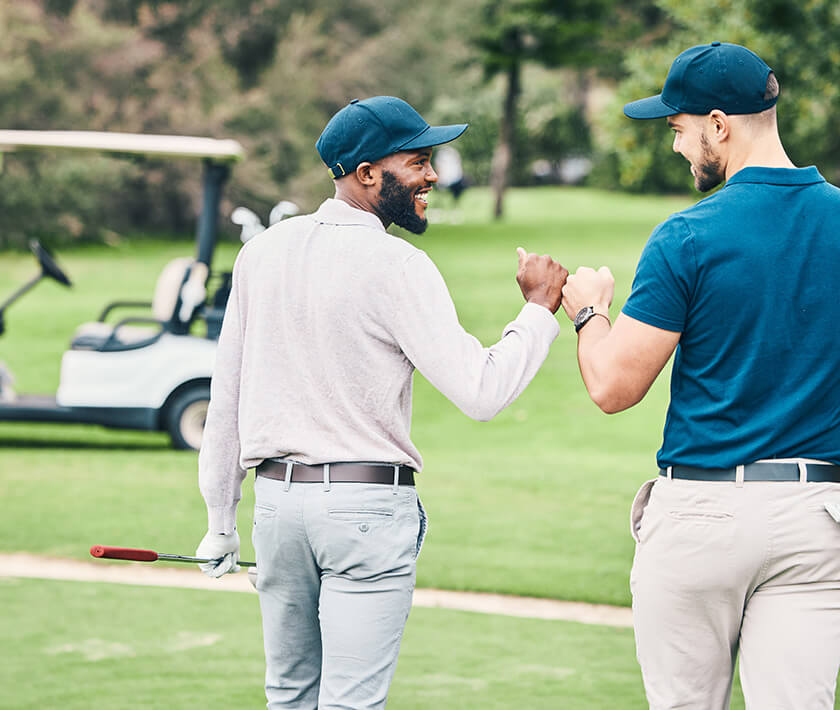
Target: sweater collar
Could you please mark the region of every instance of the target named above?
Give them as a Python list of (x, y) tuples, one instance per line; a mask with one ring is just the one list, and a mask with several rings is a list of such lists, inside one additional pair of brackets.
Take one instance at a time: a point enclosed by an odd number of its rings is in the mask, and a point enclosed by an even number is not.
[(312, 215), (316, 221), (326, 224), (348, 226), (365, 226), (381, 231), (385, 231), (383, 224), (377, 216), (370, 212), (353, 207), (342, 200), (328, 197), (321, 205), (316, 212)]

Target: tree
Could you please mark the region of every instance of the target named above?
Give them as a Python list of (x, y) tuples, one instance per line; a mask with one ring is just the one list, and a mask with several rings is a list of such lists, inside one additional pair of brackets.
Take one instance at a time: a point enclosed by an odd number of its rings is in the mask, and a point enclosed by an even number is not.
[(536, 62), (548, 67), (583, 67), (598, 65), (605, 56), (599, 52), (600, 37), (605, 27), (605, 17), (612, 0), (486, 0), (481, 9), (479, 27), (472, 40), (479, 53), (486, 80), (500, 74), (506, 79), (498, 142), (494, 151), (491, 172), (491, 184), (494, 194), (494, 217), (499, 218), (503, 211), (503, 197), (515, 151), (514, 143), (523, 63)]

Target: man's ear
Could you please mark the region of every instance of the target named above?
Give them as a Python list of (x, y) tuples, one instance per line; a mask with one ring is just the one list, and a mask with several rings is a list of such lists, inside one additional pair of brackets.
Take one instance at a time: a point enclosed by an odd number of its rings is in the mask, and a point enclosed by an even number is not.
[(355, 173), (358, 181), (364, 186), (371, 187), (378, 184), (380, 177), (380, 171), (377, 165), (369, 162), (362, 162), (356, 168)]
[(708, 116), (708, 123), (710, 131), (710, 135), (719, 142), (727, 140), (730, 134), (730, 124), (729, 115), (718, 109), (713, 109)]

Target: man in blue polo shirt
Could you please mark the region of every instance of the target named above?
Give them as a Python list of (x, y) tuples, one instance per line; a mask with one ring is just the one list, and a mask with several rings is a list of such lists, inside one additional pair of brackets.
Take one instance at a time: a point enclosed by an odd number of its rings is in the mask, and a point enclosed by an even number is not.
[(748, 708), (832, 709), (840, 659), (840, 525), (832, 518), (840, 504), (840, 303), (836, 292), (840, 270), (840, 190), (826, 182), (815, 167), (796, 168), (788, 158), (778, 135), (775, 106), (780, 90), (773, 71), (754, 53), (737, 45), (715, 42), (685, 50), (673, 63), (661, 94), (625, 105), (625, 115), (638, 119), (666, 118), (675, 135), (673, 148), (689, 161), (697, 189), (705, 193), (725, 181), (725, 188), (658, 225), (642, 253), (630, 296), (612, 327), (608, 316), (615, 283), (608, 269), (580, 268), (563, 289), (563, 308), (577, 326), (580, 370), (590, 396), (606, 412), (618, 412), (639, 402), (676, 348), (663, 444), (658, 454), (659, 476), (639, 490), (630, 516), (637, 547), (631, 578), (637, 650), (650, 708), (728, 709), (736, 655), (740, 652), (741, 679)]

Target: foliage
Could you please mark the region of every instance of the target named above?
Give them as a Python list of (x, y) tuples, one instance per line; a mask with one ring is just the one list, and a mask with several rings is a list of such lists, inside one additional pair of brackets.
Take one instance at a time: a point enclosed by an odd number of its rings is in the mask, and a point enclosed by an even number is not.
[(473, 41), (479, 52), (478, 60), (488, 78), (504, 72), (513, 65), (534, 62), (550, 67), (569, 66), (579, 67), (598, 63), (599, 57), (598, 39), (610, 0), (485, 0), (481, 10), (480, 21), (476, 26)]
[(792, 0), (706, 0), (688, 4), (675, 0), (656, 0), (656, 4), (666, 15), (674, 30), (665, 39), (648, 47), (628, 49), (623, 64), (629, 75), (618, 87), (616, 100), (599, 122), (599, 130), (605, 135), (606, 157), (616, 168), (614, 179), (620, 187), (636, 190), (685, 190), (692, 182), (682, 157), (670, 155), (671, 138), (662, 121), (630, 121), (621, 115), (621, 106), (628, 101), (660, 92), (669, 66), (678, 53), (693, 45), (718, 40), (741, 44), (753, 50), (773, 68), (780, 80), (779, 120), (782, 139), (792, 160), (798, 165), (817, 164), (829, 180), (840, 180), (840, 135), (834, 130), (833, 119), (840, 111), (840, 52), (835, 41), (840, 28), (840, 6), (833, 0), (813, 0), (803, 3)]
[[(676, 0), (461, 0), (428, 0), (417, 5), (378, 0), (294, 2), (290, 0), (0, 0), (0, 128), (77, 129), (200, 135), (238, 139), (248, 157), (233, 173), (222, 209), (223, 225), (234, 204), (246, 204), (264, 215), (278, 199), (292, 199), (308, 210), (333, 191), (313, 145), (328, 117), (352, 98), (386, 93), (405, 97), (431, 121), (471, 122), (471, 129), (457, 143), (472, 183), (486, 184), (491, 178), (491, 158), (501, 135), (508, 152), (505, 184), (532, 184), (532, 162), (543, 159), (555, 167), (565, 158), (590, 153), (595, 159), (594, 184), (633, 190), (684, 191), (692, 184), (684, 161), (671, 153), (669, 133), (660, 122), (632, 122), (621, 115), (624, 102), (659, 91), (672, 58), (685, 47), (715, 38), (747, 44), (768, 60), (781, 80), (780, 122), (784, 141), (797, 164), (816, 163), (829, 179), (840, 179), (840, 136), (829, 121), (840, 112), (840, 51), (834, 42), (840, 22), (840, 6), (832, 0), (701, 0), (687, 5)], [(128, 231), (189, 232), (193, 229), (200, 189), (196, 165), (188, 161), (109, 160), (56, 153), (6, 154), (0, 178), (1, 247), (23, 246), (27, 237), (38, 236), (50, 243), (115, 240)], [(614, 98), (608, 106), (599, 97), (605, 88)]]
[[(520, 109), (515, 128), (516, 153), (510, 169), (509, 181), (512, 186), (535, 184), (534, 161), (547, 161), (555, 171), (565, 158), (589, 155), (592, 149), (592, 137), (586, 120), (575, 96), (580, 76), (574, 71), (548, 70), (535, 65), (523, 67), (522, 92), (519, 103)], [(455, 144), (462, 157), (465, 174), (471, 184), (485, 185), (489, 183), (493, 150), (498, 138), (500, 108), (505, 84), (501, 76), (490, 82), (480, 81), (474, 66), (470, 70), (476, 78), (457, 98), (446, 97), (436, 100), (429, 112), (430, 119), (440, 123), (469, 122), (470, 128)], [(559, 179), (554, 175), (551, 181)]]
[[(78, 129), (198, 135), (239, 139), (249, 158), (235, 170), (222, 212), (228, 214), (234, 202), (247, 204), (265, 214), (278, 199), (293, 199), (308, 209), (332, 190), (313, 144), (331, 114), (354, 97), (381, 94), (400, 94), (424, 112), (437, 97), (456, 94), (460, 76), (451, 69), (463, 59), (463, 14), (471, 5), (432, 0), (418, 5), (386, 6), (376, 0), (358, 0), (347, 8), (326, 0), (314, 0), (303, 5), (285, 0), (188, 0), (180, 3), (146, 0), (111, 3), (104, 0), (1, 0), (0, 13), (0, 127), (26, 129)], [(56, 184), (52, 170), (69, 158), (57, 155), (23, 159), (7, 153), (0, 179), (0, 208), (5, 220), (0, 246), (22, 245), (23, 234), (51, 234), (51, 242), (103, 239), (102, 227), (119, 232), (129, 229), (189, 229), (194, 222), (200, 189), (196, 166), (183, 160), (133, 166), (131, 162), (100, 170), (86, 158), (72, 158), (73, 165), (93, 165), (81, 181)], [(105, 206), (92, 206), (94, 196)], [(434, 47), (427, 40), (434, 33)]]
[(520, 155), (517, 144), (522, 67), (525, 63), (534, 62), (550, 67), (574, 67), (578, 69), (598, 64), (604, 60), (600, 52), (600, 36), (606, 29), (604, 16), (612, 0), (484, 0), (478, 22), (471, 39), (478, 52), (478, 58), (486, 78), (502, 75), (506, 78), (498, 140), (494, 153), (490, 179), (495, 195), (494, 216), (500, 217), (503, 210), (503, 193), (510, 180), (511, 166)]

